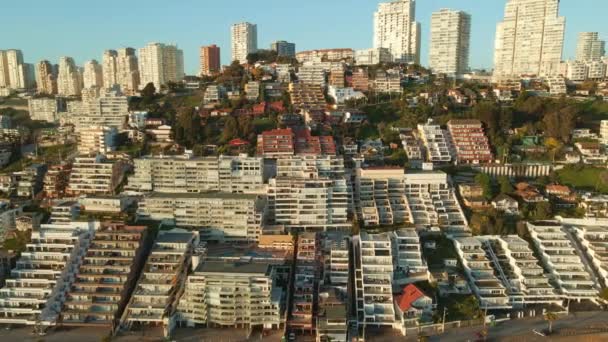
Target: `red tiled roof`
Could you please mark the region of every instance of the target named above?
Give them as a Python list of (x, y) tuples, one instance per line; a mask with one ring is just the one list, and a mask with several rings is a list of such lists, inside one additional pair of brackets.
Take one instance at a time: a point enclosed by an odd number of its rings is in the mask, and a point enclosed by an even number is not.
[(425, 297), (425, 294), (413, 284), (408, 284), (403, 290), (402, 294), (398, 296), (396, 300), (398, 306), (402, 312), (409, 310), (414, 302), (423, 297)]
[(234, 139), (229, 142), (229, 145), (235, 147), (247, 145), (250, 143), (244, 140), (240, 139), (236, 138), (238, 139)]

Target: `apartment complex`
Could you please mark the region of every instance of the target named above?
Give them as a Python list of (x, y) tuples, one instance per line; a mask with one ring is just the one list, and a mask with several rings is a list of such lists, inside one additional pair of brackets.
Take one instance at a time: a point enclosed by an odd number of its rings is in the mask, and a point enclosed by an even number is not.
[(82, 101), (75, 101), (68, 103), (68, 113), (71, 115), (64, 120), (74, 124), (76, 131), (94, 126), (106, 126), (121, 129), (125, 126), (129, 114), (128, 103), (128, 97), (119, 91), (108, 89), (103, 90), (93, 89), (84, 90)]
[(101, 126), (93, 126), (86, 128), (79, 129), (77, 142), (78, 146), (78, 153), (82, 155), (101, 154), (105, 154), (114, 151), (116, 147), (116, 138), (118, 133), (115, 127), (113, 128)]
[(400, 94), (403, 90), (401, 84), (401, 75), (399, 70), (390, 69), (385, 71), (383, 70), (377, 70), (373, 82), (373, 89), (375, 92), (382, 93), (391, 94), (396, 93)]
[(485, 134), (481, 121), (477, 120), (466, 120), (450, 120), (448, 123), (448, 130), (451, 141), (452, 153), (457, 164), (471, 164), (490, 163), (493, 159), (493, 155), (490, 149), (489, 141)]
[(296, 110), (324, 110), (326, 107), (326, 102), (322, 85), (318, 83), (289, 83), (289, 91), (292, 104)]
[(115, 50), (108, 50), (104, 52), (102, 61), (103, 77), (103, 83), (105, 88), (113, 88), (117, 86), (120, 87), (121, 92), (132, 95), (138, 90), (140, 83), (140, 76), (138, 68), (138, 60), (135, 54), (135, 49), (131, 48), (122, 48), (117, 51)]
[(256, 52), (258, 48), (257, 25), (246, 22), (235, 24), (231, 26), (231, 45), (232, 61), (237, 61), (242, 64), (247, 63), (247, 55)]
[(59, 122), (59, 113), (65, 111), (65, 102), (60, 98), (29, 98), (28, 101), (28, 107), (30, 119), (36, 121), (43, 121), (53, 123)]
[(108, 159), (102, 154), (76, 157), (74, 161), (67, 191), (70, 195), (76, 195), (89, 194), (93, 195), (108, 194), (113, 194), (118, 186), (122, 181), (125, 171), (123, 162), (119, 161), (113, 161)]
[(63, 325), (88, 325), (113, 327), (115, 321), (120, 318), (129, 299), (144, 261), (144, 242), (147, 228), (143, 226), (126, 226), (122, 224), (103, 224), (95, 233), (68, 292), (61, 314)]
[(454, 76), (461, 75), (468, 71), (469, 67), (469, 52), (471, 28), (471, 16), (466, 12), (446, 9), (442, 9), (432, 14), (431, 21), (431, 39), (429, 56), (430, 64), (430, 68), (436, 73), (440, 73)]
[(294, 130), (290, 128), (284, 129), (276, 129), (264, 132), (258, 136), (257, 151), (257, 155), (267, 158), (283, 158), (295, 155), (336, 155), (336, 150), (335, 143), (332, 136), (312, 136), (310, 131), (306, 128)]
[(600, 39), (598, 32), (582, 32), (578, 34), (578, 39), (576, 53), (576, 60), (583, 62), (589, 62), (600, 61), (605, 54), (605, 41)]
[(57, 81), (57, 94), (65, 96), (80, 96), (82, 89), (82, 75), (75, 63), (72, 57), (61, 57), (59, 63)]
[(183, 51), (175, 45), (167, 45), (160, 43), (151, 43), (146, 46), (139, 49), (139, 66), (140, 88), (144, 87), (149, 83), (153, 83), (156, 89), (159, 90), (161, 86), (171, 82), (180, 82), (184, 77), (184, 64)]
[(530, 75), (545, 76), (557, 73), (562, 56), (565, 27), (565, 17), (559, 17), (559, 0), (510, 0), (506, 3), (504, 20), (498, 24), (495, 41), (494, 74), (495, 79)]
[(277, 52), (277, 56), (293, 57), (297, 56), (296, 55), (296, 48), (294, 43), (292, 43), (285, 41), (275, 41), (270, 46), (271, 50)]
[(380, 3), (377, 10), (374, 15), (374, 48), (387, 48), (390, 52), (395, 62), (420, 64), (420, 56), (421, 32), (420, 23), (415, 21), (415, 0), (399, 0), (385, 3)]
[(179, 228), (200, 229), (200, 238), (203, 240), (235, 242), (258, 242), (265, 216), (265, 200), (261, 197), (256, 195), (224, 193), (220, 192), (211, 192), (209, 193), (152, 193), (145, 197), (139, 204), (138, 215), (143, 218), (151, 219), (171, 223)]
[(85, 89), (92, 88), (102, 88), (104, 84), (103, 83), (103, 79), (102, 66), (95, 60), (91, 60), (84, 63), (83, 74), (83, 85)]
[(183, 291), (194, 248), (198, 243), (198, 237), (194, 233), (178, 230), (161, 231), (155, 241), (138, 280), (132, 296), (121, 319), (122, 326), (129, 328), (136, 326), (162, 327), (164, 337), (169, 336), (176, 323), (175, 313), (180, 295)]
[(220, 73), (221, 69), (220, 48), (214, 44), (209, 46), (204, 46), (200, 48), (200, 63), (199, 76), (210, 76)]
[(8, 50), (0, 50), (0, 88), (17, 89), (27, 89), (33, 86), (35, 80), (34, 69), (33, 65), (24, 63), (22, 50), (10, 49)]
[(301, 331), (305, 333), (315, 334), (315, 318), (316, 314), (315, 309), (317, 307), (318, 299), (317, 287), (319, 282), (320, 268), (318, 263), (320, 251), (319, 246), (319, 241), (316, 233), (305, 233), (298, 236), (296, 260), (294, 270), (293, 293), (291, 312), (287, 322), (289, 329)]
[(391, 237), (393, 250), (392, 253), (394, 259), (393, 263), (394, 265), (393, 282), (402, 288), (404, 285), (420, 281), (428, 281), (430, 274), (427, 265), (422, 255), (422, 251), (419, 233), (414, 229), (400, 229), (393, 232)]
[(439, 125), (435, 125), (430, 121), (426, 124), (419, 124), (417, 125), (419, 136), (423, 143), (426, 157), (426, 161), (434, 163), (447, 163), (451, 162), (453, 158), (450, 147), (448, 132), (442, 129)]
[(68, 185), (71, 171), (71, 164), (60, 164), (50, 166), (44, 178), (44, 185), (43, 189), (45, 198), (63, 198), (65, 195), (65, 191)]
[(37, 92), (40, 94), (45, 94), (52, 95), (57, 94), (57, 76), (55, 72), (52, 64), (47, 60), (43, 60), (36, 64), (36, 76)]
[(312, 62), (321, 60), (322, 61), (340, 61), (352, 59), (354, 58), (354, 50), (347, 48), (337, 48), (333, 49), (325, 49), (302, 51), (296, 53), (296, 59), (301, 63)]
[(217, 191), (236, 193), (265, 193), (265, 179), (263, 159), (244, 155), (194, 158), (188, 155), (167, 157), (159, 156), (151, 156), (134, 159), (134, 174), (129, 179), (128, 189), (140, 192), (148, 192), (191, 193)]
[(66, 294), (74, 280), (74, 276), (87, 249), (91, 237), (98, 224), (93, 222), (67, 222), (56, 224), (42, 224), (39, 230), (32, 232), (31, 241), (26, 246), (4, 287), (0, 289), (0, 323), (35, 325), (33, 324), (49, 325), (54, 324), (66, 298)]

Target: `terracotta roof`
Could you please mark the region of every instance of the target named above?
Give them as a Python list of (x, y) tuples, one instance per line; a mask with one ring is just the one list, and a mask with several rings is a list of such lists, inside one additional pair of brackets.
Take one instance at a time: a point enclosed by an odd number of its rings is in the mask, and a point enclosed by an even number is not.
[(402, 294), (397, 297), (396, 301), (398, 306), (401, 310), (403, 312), (407, 311), (411, 308), (413, 303), (419, 299), (426, 296), (425, 294), (413, 284), (410, 284), (403, 288)]

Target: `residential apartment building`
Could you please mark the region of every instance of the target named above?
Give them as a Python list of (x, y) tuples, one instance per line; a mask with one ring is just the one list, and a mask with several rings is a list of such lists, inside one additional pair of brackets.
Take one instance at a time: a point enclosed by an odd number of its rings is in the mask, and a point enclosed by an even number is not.
[(5, 88), (14, 90), (21, 89), (27, 89), (33, 87), (35, 79), (34, 70), (34, 66), (30, 64), (24, 63), (22, 50), (10, 49), (8, 50), (0, 50), (0, 88)]
[(116, 320), (120, 319), (132, 292), (144, 261), (144, 244), (147, 226), (127, 226), (123, 224), (104, 224), (95, 232), (85, 255), (68, 292), (61, 314), (63, 325), (90, 326), (104, 326), (113, 328)]
[(200, 63), (199, 76), (210, 76), (218, 74), (221, 70), (220, 48), (214, 44), (209, 46), (204, 46), (200, 48)]
[(167, 45), (160, 43), (151, 43), (139, 49), (139, 66), (140, 88), (143, 89), (149, 83), (153, 83), (157, 91), (164, 85), (170, 82), (180, 82), (184, 77), (184, 64), (183, 51), (175, 45)]
[(36, 121), (44, 121), (46, 122), (55, 123), (59, 121), (59, 113), (65, 111), (66, 109), (65, 101), (61, 98), (29, 98), (28, 101), (28, 107), (29, 111), (30, 119)]
[(435, 125), (430, 121), (426, 124), (420, 124), (417, 126), (420, 139), (421, 139), (424, 145), (425, 149), (426, 161), (434, 163), (450, 163), (453, 159), (453, 157), (450, 148), (448, 132), (442, 129), (439, 125)]
[(317, 291), (319, 282), (319, 278), (321, 270), (318, 263), (320, 254), (318, 235), (314, 233), (303, 233), (298, 236), (298, 239), (294, 271), (293, 294), (291, 314), (288, 318), (287, 322), (289, 330), (296, 330), (305, 333), (315, 334), (315, 313), (314, 309), (318, 304), (318, 295)]
[(488, 138), (486, 137), (482, 123), (478, 120), (450, 120), (448, 123), (448, 130), (452, 148), (452, 154), (455, 158), (456, 163), (461, 164), (470, 164), (491, 163), (493, 160), (493, 155), (490, 149)]
[(295, 59), (296, 53), (296, 47), (294, 43), (292, 43), (285, 41), (276, 41), (271, 44), (270, 48), (271, 50), (276, 52), (279, 57), (285, 56), (286, 57), (294, 57)]
[(37, 91), (39, 94), (43, 94), (52, 95), (57, 94), (57, 76), (54, 69), (53, 65), (47, 60), (43, 60), (36, 64), (36, 77)]
[(265, 175), (263, 158), (240, 156), (228, 156), (195, 158), (188, 156), (153, 157), (151, 156), (134, 159), (134, 174), (129, 179), (128, 189), (140, 192), (183, 193), (199, 193), (215, 191), (220, 191), (234, 193), (265, 193)]
[(369, 75), (367, 69), (362, 68), (358, 68), (352, 72), (352, 85), (353, 89), (358, 91), (367, 92), (369, 89)]
[(300, 67), (298, 71), (298, 79), (300, 83), (313, 85), (317, 85), (325, 87), (327, 74), (325, 65), (318, 63), (306, 63)]
[(237, 61), (243, 64), (247, 63), (247, 55), (256, 52), (258, 48), (258, 38), (257, 25), (246, 22), (231, 25), (231, 53), (232, 61)]
[(289, 83), (289, 91), (292, 104), (296, 110), (324, 110), (326, 106), (326, 103), (323, 90), (323, 86), (319, 84), (321, 82), (319, 78), (318, 83)]
[(373, 88), (374, 92), (391, 94), (396, 93), (402, 93), (403, 90), (401, 86), (401, 75), (399, 70), (386, 70), (388, 71), (381, 70), (377, 70), (373, 83)]
[(99, 154), (97, 155), (76, 157), (74, 161), (67, 191), (68, 194), (73, 195), (92, 194), (90, 195), (101, 194), (113, 194), (118, 186), (123, 180), (125, 169), (123, 162), (119, 161), (113, 161), (108, 159), (103, 155)]
[(582, 32), (578, 34), (578, 39), (576, 53), (576, 61), (587, 62), (600, 61), (605, 54), (605, 41), (599, 39), (599, 32)]
[(198, 325), (228, 327), (246, 327), (251, 329), (258, 327), (265, 329), (277, 329), (283, 324), (284, 309), (281, 305), (283, 290), (276, 284), (275, 269), (270, 263), (256, 262), (250, 260), (246, 262), (212, 261), (201, 262), (193, 273), (188, 276), (185, 287), (185, 291), (179, 302), (178, 310), (181, 321), (191, 328)]
[(116, 50), (105, 50), (102, 59), (102, 81), (105, 87), (110, 88), (118, 85), (118, 66), (117, 64), (118, 54)]
[(94, 89), (83, 92), (83, 101), (75, 101), (68, 103), (68, 111), (69, 117), (63, 120), (74, 125), (76, 131), (94, 126), (106, 126), (121, 129), (126, 125), (129, 113), (128, 104), (128, 97), (119, 91), (107, 89), (99, 92)]
[(564, 226), (572, 235), (575, 239), (577, 245), (581, 248), (582, 256), (590, 266), (600, 286), (604, 287), (608, 286), (608, 228), (606, 219), (569, 219), (565, 218), (560, 221)]
[(400, 0), (378, 4), (378, 9), (374, 14), (374, 48), (388, 48), (395, 62), (420, 64), (420, 56), (421, 32), (420, 23), (416, 22), (415, 13), (416, 0)]
[(80, 96), (82, 89), (82, 75), (80, 71), (71, 57), (61, 57), (59, 63), (57, 81), (58, 95), (69, 96)]
[(562, 224), (556, 221), (544, 221), (540, 222), (528, 222), (527, 226), (534, 244), (539, 251), (542, 264), (549, 271), (552, 282), (558, 289), (559, 293), (565, 298), (579, 300), (595, 300), (598, 294), (599, 284), (593, 273), (591, 266), (582, 256), (582, 252), (578, 246), (574, 243), (572, 233), (567, 230), (563, 229)]
[(420, 281), (428, 281), (430, 277), (428, 267), (422, 255), (422, 251), (419, 233), (414, 229), (400, 229), (393, 232), (391, 237), (393, 252), (392, 250), (394, 270), (393, 277), (393, 282), (397, 285), (401, 287), (408, 284)]
[(4, 287), (0, 289), (0, 323), (13, 324), (39, 325), (46, 326), (54, 324), (66, 298), (66, 294), (74, 280), (75, 274), (88, 247), (91, 236), (99, 224), (94, 222), (68, 222), (60, 224), (42, 224), (39, 230), (32, 232), (31, 240), (26, 246)]
[[(129, 95), (135, 95), (140, 85), (140, 75), (138, 59), (135, 53), (135, 49), (130, 47), (118, 49), (116, 58), (117, 82), (120, 87), (122, 93)], [(176, 58), (177, 78), (179, 81), (179, 53)]]
[(65, 195), (65, 191), (68, 185), (72, 165), (68, 163), (64, 164), (54, 165), (49, 166), (48, 170), (44, 177), (44, 185), (43, 189), (45, 198), (63, 198)]
[(429, 55), (430, 67), (435, 73), (446, 74), (452, 76), (462, 75), (468, 71), (469, 67), (469, 52), (471, 28), (471, 16), (466, 12), (446, 9), (442, 9), (432, 14), (431, 21), (431, 42)]
[(562, 57), (565, 27), (565, 17), (559, 17), (559, 0), (509, 0), (505, 7), (504, 20), (498, 24), (496, 33), (494, 63), (494, 79), (516, 77), (523, 75), (533, 75), (542, 76), (556, 74)]
[(296, 53), (296, 58), (298, 62), (303, 63), (317, 61), (335, 61), (352, 60), (354, 57), (354, 50), (349, 48), (337, 48), (333, 49), (325, 49), (315, 50), (303, 51)]
[(393, 57), (389, 49), (381, 47), (379, 48), (375, 48), (360, 50), (355, 51), (355, 59), (356, 65), (360, 65), (364, 66), (371, 65), (375, 65), (383, 63), (389, 63), (393, 61)]
[(191, 259), (194, 249), (199, 243), (197, 234), (175, 229), (170, 231), (161, 231), (155, 241), (141, 273), (138, 279), (137, 284), (121, 320), (122, 325), (130, 328), (134, 326), (139, 327), (161, 327), (163, 331), (163, 336), (168, 337), (175, 326), (177, 317), (175, 316), (178, 300), (183, 291), (191, 263)]
[(146, 196), (139, 204), (138, 213), (139, 217), (168, 222), (180, 228), (200, 229), (200, 238), (207, 241), (250, 242), (257, 242), (261, 233), (261, 227), (265, 217), (265, 210), (266, 201), (258, 195), (244, 194), (235, 194), (219, 192), (212, 192), (208, 193), (153, 193)]
[(260, 82), (250, 81), (245, 86), (245, 91), (247, 100), (253, 102), (257, 102), (260, 96)]
[(82, 155), (99, 154), (97, 153), (104, 154), (114, 151), (116, 148), (116, 139), (119, 132), (114, 128), (99, 126), (94, 126), (79, 130), (77, 143), (78, 147), (78, 153)]
[(104, 86), (103, 81), (103, 76), (102, 67), (96, 60), (93, 60), (85, 62), (83, 70), (83, 82), (84, 88), (101, 88)]

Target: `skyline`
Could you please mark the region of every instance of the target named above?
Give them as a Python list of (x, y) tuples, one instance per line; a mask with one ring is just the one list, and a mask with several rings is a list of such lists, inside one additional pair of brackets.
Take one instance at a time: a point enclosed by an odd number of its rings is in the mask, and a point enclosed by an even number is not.
[[(35, 63), (45, 59), (57, 64), (61, 56), (72, 56), (80, 67), (91, 58), (100, 61), (104, 50), (125, 47), (141, 48), (150, 42), (176, 43), (184, 52), (186, 74), (192, 75), (198, 72), (198, 52), (201, 45), (217, 44), (221, 49), (222, 64), (228, 64), (230, 59), (230, 26), (235, 23), (247, 21), (258, 25), (258, 48), (267, 49), (274, 40), (285, 40), (296, 43), (297, 51), (313, 49), (346, 47), (356, 49), (370, 48), (373, 44), (373, 14), (381, 1), (367, 0), (353, 8), (347, 0), (335, 0), (328, 4), (315, 0), (296, 5), (275, 0), (268, 0), (267, 4), (274, 10), (261, 9), (255, 4), (240, 0), (231, 1), (232, 6), (222, 3), (215, 3), (211, 13), (205, 12), (205, 5), (189, 0), (164, 8), (159, 0), (146, 1), (147, 9), (142, 9), (143, 1), (132, 1), (127, 4), (113, 0), (100, 4), (83, 4), (74, 0), (66, 0), (59, 9), (44, 1), (35, 0), (36, 6), (14, 3), (7, 4), (5, 12), (13, 15), (0, 17), (8, 27), (18, 27), (25, 17), (37, 24), (29, 24), (33, 29), (23, 29), (14, 31), (3, 40), (1, 49), (15, 48), (23, 51), (26, 63)], [(505, 1), (482, 3), (472, 0), (418, 0), (416, 4), (416, 20), (422, 24), (421, 64), (428, 66), (430, 19), (433, 12), (446, 8), (464, 11), (472, 15), (471, 52), (471, 68), (492, 68), (496, 24), (503, 19)], [(596, 30), (604, 40), (608, 38), (608, 27), (602, 24), (601, 14), (608, 10), (608, 3), (598, 3), (593, 0), (561, 0), (560, 15), (566, 17), (566, 29), (563, 60), (575, 58), (577, 33)], [(132, 15), (136, 13), (146, 18), (135, 22)], [(122, 13), (108, 13), (108, 9), (121, 9)], [(313, 18), (318, 18), (319, 26), (311, 25)], [(332, 23), (330, 31), (324, 23)], [(345, 13), (341, 17), (335, 13)]]

